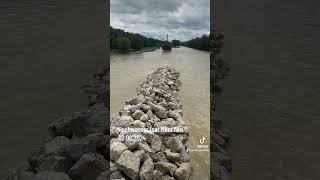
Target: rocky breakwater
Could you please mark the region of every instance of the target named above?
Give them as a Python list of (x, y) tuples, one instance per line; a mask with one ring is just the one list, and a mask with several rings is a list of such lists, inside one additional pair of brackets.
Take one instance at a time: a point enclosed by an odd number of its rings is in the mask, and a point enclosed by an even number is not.
[(213, 30), (212, 34), (211, 45), (211, 59), (210, 68), (211, 90), (211, 94), (210, 98), (211, 104), (210, 110), (211, 114), (210, 117), (211, 121), (210, 125), (211, 133), (211, 143), (210, 147), (211, 151), (211, 158), (210, 162), (211, 166), (211, 179), (216, 180), (230, 180), (231, 178), (232, 164), (230, 156), (227, 150), (227, 146), (230, 140), (231, 136), (231, 132), (223, 126), (223, 122), (216, 111), (216, 107), (215, 98), (218, 92), (221, 92), (222, 88), (218, 85), (219, 81), (225, 77), (230, 69), (230, 66), (222, 59), (221, 50), (223, 43), (224, 34), (218, 33)]
[(72, 116), (62, 117), (51, 123), (48, 127), (50, 137), (23, 162), (14, 169), (4, 180), (108, 180), (110, 172), (109, 169), (109, 139), (109, 104), (107, 103), (109, 76), (109, 70), (105, 65), (99, 72), (95, 74), (93, 79), (87, 84), (83, 86), (83, 90), (88, 93), (89, 99), (89, 106), (87, 111), (73, 114)]
[(170, 67), (160, 67), (147, 77), (142, 83), (137, 90), (138, 94), (125, 102), (125, 106), (117, 113), (111, 119), (110, 133), (111, 137), (110, 157), (111, 161), (110, 166), (111, 179), (153, 180), (188, 180), (192, 173), (192, 168), (190, 162), (190, 156), (186, 144), (189, 133), (188, 128), (184, 120), (178, 93), (181, 83), (179, 79), (179, 72)]

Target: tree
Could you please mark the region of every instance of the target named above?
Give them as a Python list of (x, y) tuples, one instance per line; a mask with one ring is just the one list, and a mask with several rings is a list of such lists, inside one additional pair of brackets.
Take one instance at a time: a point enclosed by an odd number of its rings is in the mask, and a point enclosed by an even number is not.
[(128, 52), (131, 46), (131, 44), (130, 40), (126, 37), (119, 37), (121, 38), (117, 38), (117, 45), (118, 47), (121, 52)]
[(178, 40), (172, 40), (172, 43), (173, 47), (177, 47), (180, 46), (180, 41)]
[(171, 51), (172, 47), (171, 43), (167, 41), (165, 42), (164, 42), (162, 46), (162, 50), (167, 51)]
[(192, 39), (188, 41), (182, 43), (182, 45), (188, 47), (201, 50), (209, 51), (210, 47), (210, 37), (208, 35), (204, 35), (201, 37), (197, 37), (194, 39)]

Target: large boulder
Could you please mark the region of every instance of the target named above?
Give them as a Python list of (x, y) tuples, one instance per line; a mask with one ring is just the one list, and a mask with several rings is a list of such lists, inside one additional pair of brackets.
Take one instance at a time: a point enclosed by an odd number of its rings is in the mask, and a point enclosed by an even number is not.
[(88, 135), (88, 134), (102, 132), (106, 130), (107, 128), (109, 116), (109, 111), (104, 106), (100, 105), (96, 105), (92, 107), (86, 112), (80, 113), (78, 113), (72, 117), (71, 121), (71, 125), (73, 129), (76, 136), (79, 137), (84, 137)]
[(160, 151), (160, 150), (162, 146), (162, 142), (161, 138), (157, 135), (155, 135), (151, 142), (151, 148), (156, 152)]
[(45, 142), (44, 149), (45, 153), (49, 154), (52, 153), (57, 153), (66, 147), (69, 146), (70, 142), (71, 141), (67, 138), (63, 136), (59, 136), (55, 137), (55, 138), (51, 140), (46, 143)]
[(167, 148), (172, 150), (172, 152), (179, 152), (184, 146), (180, 139), (178, 138), (180, 137), (169, 137), (167, 141), (166, 142), (166, 146)]
[(83, 180), (93, 180), (97, 178), (100, 174), (108, 170), (109, 170), (109, 162), (104, 159), (104, 157), (98, 154), (94, 153), (90, 153), (88, 154), (84, 154), (74, 166), (70, 169), (68, 173), (72, 179)]
[(140, 165), (140, 158), (135, 156), (134, 155), (131, 151), (127, 150), (123, 152), (116, 162), (116, 164), (119, 170), (125, 174), (131, 179), (133, 180), (137, 179), (138, 175), (139, 175)]
[(175, 171), (175, 177), (179, 180), (189, 180), (190, 177), (192, 173), (192, 168), (190, 163), (182, 163), (181, 165), (180, 163), (180, 167)]
[(149, 159), (145, 161), (141, 167), (139, 175), (141, 180), (152, 180), (153, 176), (154, 164), (152, 159), (150, 157)]
[(111, 160), (116, 161), (120, 156), (123, 152), (124, 151), (127, 149), (127, 146), (124, 144), (120, 142), (115, 142), (111, 144), (110, 152), (110, 156)]
[(164, 161), (160, 161), (155, 164), (155, 169), (159, 171), (163, 174), (165, 174), (169, 173), (170, 175), (174, 175), (176, 170), (177, 170), (177, 166), (171, 163)]
[(40, 165), (37, 169), (37, 171), (51, 171), (62, 172), (66, 172), (70, 169), (72, 165), (72, 162), (70, 158), (54, 155), (46, 157), (43, 161), (42, 161)]

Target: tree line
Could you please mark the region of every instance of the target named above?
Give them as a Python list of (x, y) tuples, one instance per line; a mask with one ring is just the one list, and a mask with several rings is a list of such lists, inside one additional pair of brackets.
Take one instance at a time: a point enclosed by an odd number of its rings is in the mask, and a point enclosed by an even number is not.
[(206, 35), (201, 36), (203, 37), (197, 37), (188, 41), (184, 42), (181, 43), (181, 45), (192, 48), (196, 49), (201, 50), (209, 51), (210, 49), (210, 36)]
[(117, 29), (112, 27), (110, 27), (110, 44), (111, 50), (118, 50), (123, 52), (134, 51), (139, 51), (143, 49), (153, 48), (155, 47), (159, 48), (162, 47), (164, 51), (165, 50), (171, 50), (171, 47), (175, 47), (184, 46), (200, 50), (210, 51), (210, 39), (211, 35), (204, 35), (200, 37), (197, 37), (188, 41), (182, 42), (178, 40), (172, 40), (171, 42), (159, 40), (160, 39), (149, 38), (144, 36), (140, 34), (127, 32), (121, 29)]
[(159, 47), (162, 45), (163, 41), (156, 39), (152, 38), (148, 38), (142, 35), (134, 33), (126, 32), (125, 31), (120, 29), (116, 29), (112, 27), (110, 27), (110, 44), (111, 50), (118, 50), (122, 51), (135, 50), (133, 51), (144, 49), (142, 48), (155, 47)]

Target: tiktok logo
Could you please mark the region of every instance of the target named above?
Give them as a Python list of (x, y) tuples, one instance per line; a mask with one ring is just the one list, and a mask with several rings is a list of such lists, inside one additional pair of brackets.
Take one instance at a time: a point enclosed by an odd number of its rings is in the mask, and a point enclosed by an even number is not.
[(205, 140), (205, 138), (203, 136), (201, 140), (200, 138), (200, 144), (204, 144)]

